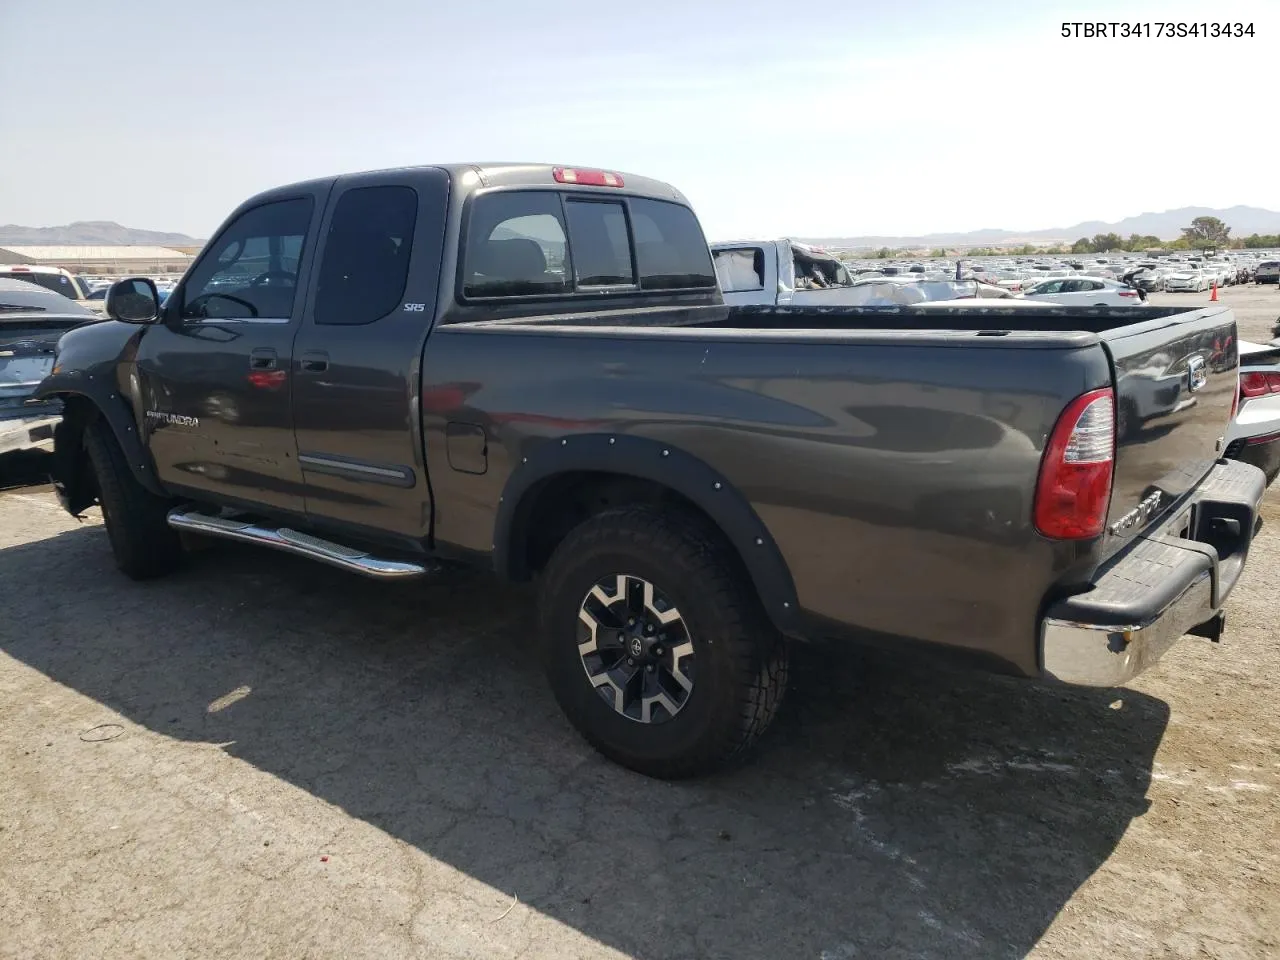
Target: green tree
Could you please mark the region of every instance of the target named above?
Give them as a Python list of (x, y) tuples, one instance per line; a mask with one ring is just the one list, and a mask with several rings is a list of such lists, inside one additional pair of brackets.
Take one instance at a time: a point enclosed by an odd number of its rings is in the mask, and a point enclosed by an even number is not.
[(1230, 241), (1230, 228), (1218, 218), (1209, 216), (1195, 217), (1190, 226), (1183, 228), (1183, 237), (1191, 247), (1201, 248), (1208, 247), (1227, 246)]
[(887, 247), (881, 247), (876, 253), (876, 258), (881, 259), (888, 259), (892, 257), (893, 251)]
[(932, 258), (946, 258), (948, 254), (945, 248), (939, 248), (931, 251), (930, 256)]
[(1074, 254), (1090, 253), (1095, 251), (1091, 242), (1088, 238), (1080, 238), (1071, 245), (1070, 252)]
[(1118, 234), (1113, 232), (1109, 233), (1095, 235), (1092, 239), (1091, 243), (1094, 252), (1100, 253), (1124, 248), (1124, 242)]
[(1125, 249), (1132, 251), (1140, 251), (1145, 249), (1158, 248), (1162, 246), (1162, 242), (1159, 238), (1152, 235), (1140, 235), (1135, 233), (1131, 234)]
[(1243, 239), (1243, 247), (1250, 249), (1267, 249), (1280, 247), (1280, 236), (1274, 235), (1260, 235), (1256, 233)]

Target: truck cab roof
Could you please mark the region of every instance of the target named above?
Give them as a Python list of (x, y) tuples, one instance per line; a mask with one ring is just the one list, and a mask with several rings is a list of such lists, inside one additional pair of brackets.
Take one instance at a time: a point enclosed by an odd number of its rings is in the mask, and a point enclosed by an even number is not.
[[(688, 199), (674, 187), (662, 181), (621, 171), (604, 171), (597, 168), (539, 163), (495, 162), (429, 164), (351, 172), (296, 182), (272, 188), (247, 199), (240, 208), (252, 206), (271, 199), (343, 180), (378, 177), (424, 170), (442, 170), (448, 175), (451, 183), (469, 193), (486, 189), (524, 187), (558, 189), (569, 187), (663, 199), (688, 205)], [(592, 183), (586, 174), (605, 174), (617, 181), (616, 185)], [(557, 180), (557, 170), (561, 173), (566, 179)]]

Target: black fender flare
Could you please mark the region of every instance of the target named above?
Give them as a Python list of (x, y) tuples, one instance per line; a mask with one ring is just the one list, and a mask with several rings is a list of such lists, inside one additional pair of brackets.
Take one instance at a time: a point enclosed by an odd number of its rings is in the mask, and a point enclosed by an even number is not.
[(579, 434), (543, 442), (518, 463), (506, 482), (495, 518), (493, 557), (495, 571), (504, 579), (522, 579), (526, 574), (523, 558), (533, 498), (528, 495), (541, 484), (561, 474), (584, 471), (606, 473), (654, 482), (675, 491), (701, 509), (719, 529), (739, 555), (770, 618), (781, 633), (800, 635), (799, 607), (792, 575), (776, 542), (741, 491), (701, 459), (669, 443), (648, 438), (616, 434)]
[[(153, 459), (143, 443), (138, 425), (129, 405), (108, 379), (88, 378), (78, 371), (54, 373), (41, 383), (37, 394), (42, 397), (57, 397), (63, 400), (64, 408), (78, 398), (90, 405), (94, 413), (107, 423), (124, 453), (134, 476), (145, 489), (158, 496), (168, 496), (156, 474)], [(64, 419), (55, 430), (55, 479), (69, 494), (76, 475), (74, 465), (82, 448), (82, 431), (87, 422), (69, 421), (64, 413)]]

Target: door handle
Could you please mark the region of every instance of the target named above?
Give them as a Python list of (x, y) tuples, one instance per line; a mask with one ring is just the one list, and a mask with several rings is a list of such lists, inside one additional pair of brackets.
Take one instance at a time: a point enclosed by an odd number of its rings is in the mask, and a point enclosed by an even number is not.
[(270, 370), (276, 368), (277, 358), (276, 350), (269, 348), (254, 348), (251, 352), (249, 358), (249, 364), (251, 369), (258, 370)]
[(300, 369), (306, 372), (323, 372), (327, 370), (329, 365), (329, 358), (328, 354), (322, 351), (311, 351), (302, 354), (300, 358)]

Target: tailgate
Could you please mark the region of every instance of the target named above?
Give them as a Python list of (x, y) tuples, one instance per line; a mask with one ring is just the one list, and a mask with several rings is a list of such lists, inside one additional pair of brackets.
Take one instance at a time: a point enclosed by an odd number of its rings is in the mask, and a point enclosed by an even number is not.
[(1103, 334), (1103, 342), (1112, 360), (1116, 381), (1117, 449), (1106, 549), (1109, 554), (1165, 513), (1169, 507), (1201, 481), (1222, 454), (1222, 441), (1227, 429), (1238, 388), (1238, 348), (1234, 315), (1228, 308), (1212, 307), (1123, 327)]

